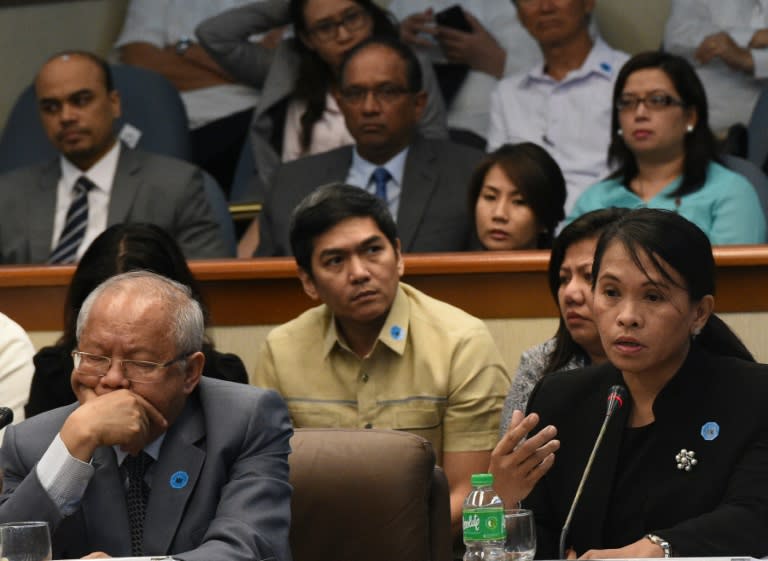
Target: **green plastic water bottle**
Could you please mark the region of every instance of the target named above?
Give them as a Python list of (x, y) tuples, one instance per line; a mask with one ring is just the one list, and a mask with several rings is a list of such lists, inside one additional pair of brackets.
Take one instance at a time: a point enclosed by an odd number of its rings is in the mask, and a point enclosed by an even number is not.
[(503, 501), (493, 489), (493, 475), (488, 473), (481, 473), (471, 475), (472, 490), (468, 495), (463, 504), (463, 539), (466, 549), (463, 561), (495, 561), (504, 559), (504, 550), (506, 535)]

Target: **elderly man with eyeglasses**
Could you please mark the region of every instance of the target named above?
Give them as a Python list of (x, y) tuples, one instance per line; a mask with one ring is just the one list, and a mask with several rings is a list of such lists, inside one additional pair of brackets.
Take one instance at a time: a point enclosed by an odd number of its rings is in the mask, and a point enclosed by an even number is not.
[(285, 405), (277, 393), (213, 379), (200, 379), (205, 358), (200, 351), (203, 339), (203, 314), (187, 287), (153, 273), (137, 271), (110, 278), (89, 295), (79, 313), (72, 385), (79, 402), (34, 417), (7, 430), (0, 455), (3, 483), (0, 507), (0, 521), (45, 520), (51, 531), (54, 558), (166, 555), (186, 561), (275, 559), (289, 561), (288, 537), (290, 500), (287, 459), (292, 431)]
[(461, 251), (471, 247), (471, 223), (466, 194), (471, 175), (482, 154), (479, 150), (444, 140), (426, 139), (416, 131), (428, 97), (422, 87), (420, 64), (410, 48), (394, 38), (370, 38), (349, 51), (341, 64), (335, 96), (355, 144), (287, 163), (279, 167), (270, 185), (259, 222), (260, 240), (257, 254), (263, 256), (291, 255), (288, 223), (292, 211), (304, 197), (321, 185), (340, 182), (357, 186), (382, 199), (397, 223), (403, 252)]

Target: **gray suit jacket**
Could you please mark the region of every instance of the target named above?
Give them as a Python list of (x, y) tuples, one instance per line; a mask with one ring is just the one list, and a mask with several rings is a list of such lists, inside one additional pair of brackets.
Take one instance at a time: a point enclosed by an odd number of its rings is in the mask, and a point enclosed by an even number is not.
[[(219, 232), (219, 228), (204, 192), (202, 175), (199, 169), (183, 161), (122, 146), (113, 183), (107, 221), (108, 226), (123, 222), (150, 222), (162, 227), (177, 240), (187, 259), (227, 257), (232, 256)], [(12, 171), (0, 177), (0, 263), (8, 264), (44, 263), (50, 255), (58, 181), (61, 177), (59, 158), (49, 162)]]
[[(472, 172), (484, 153), (479, 150), (447, 141), (417, 137), (411, 146), (406, 159), (397, 222), (403, 252), (467, 251), (472, 234), (467, 193)], [(263, 210), (260, 216), (260, 244), (256, 253), (260, 256), (279, 256), (292, 255), (289, 240), (289, 222), (292, 211), (303, 198), (317, 187), (328, 183), (345, 181), (352, 162), (353, 150), (350, 145), (325, 153), (299, 159), (279, 166), (271, 183)]]
[[(273, 144), (274, 136), (282, 137), (283, 120), (276, 122), (273, 112), (291, 97), (299, 73), (300, 57), (295, 38), (283, 40), (274, 51), (248, 40), (251, 35), (290, 23), (287, 0), (262, 0), (231, 9), (201, 23), (196, 30), (200, 42), (219, 64), (239, 80), (251, 86), (261, 89), (261, 96), (254, 112), (249, 139), (252, 147), (255, 165), (255, 185), (252, 191), (259, 201), (263, 200), (265, 187), (281, 161), (281, 157)], [(423, 77), (423, 88), (429, 98), (419, 125), (419, 133), (428, 138), (448, 138), (445, 106), (430, 61), (418, 54)]]
[[(168, 430), (153, 472), (144, 528), (144, 551), (150, 555), (170, 555), (186, 561), (245, 561), (264, 560), (291, 561), (288, 542), (291, 488), (288, 482), (289, 441), (292, 431), (286, 406), (277, 393), (239, 384), (203, 378), (179, 417)], [(35, 466), (77, 403), (41, 414), (7, 429), (0, 456), (0, 465), (4, 473), (2, 494), (0, 498), (0, 521), (46, 520), (51, 528), (54, 558), (77, 558), (100, 549), (113, 556), (129, 556), (131, 548), (125, 489), (112, 447), (98, 448), (92, 460), (95, 471), (77, 511), (64, 519), (39, 482)], [(186, 484), (177, 483), (180, 471), (189, 476)]]

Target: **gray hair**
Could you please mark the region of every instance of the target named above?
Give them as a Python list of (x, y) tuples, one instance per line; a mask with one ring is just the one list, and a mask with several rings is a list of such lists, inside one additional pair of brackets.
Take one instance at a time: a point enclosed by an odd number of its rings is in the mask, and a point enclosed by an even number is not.
[(76, 337), (79, 342), (94, 303), (100, 296), (109, 291), (122, 291), (131, 288), (139, 288), (142, 294), (154, 297), (162, 302), (168, 308), (172, 323), (172, 333), (178, 355), (187, 355), (202, 349), (204, 338), (204, 316), (201, 306), (193, 297), (189, 287), (168, 278), (146, 270), (135, 270), (108, 278), (90, 293), (80, 308), (76, 324)]

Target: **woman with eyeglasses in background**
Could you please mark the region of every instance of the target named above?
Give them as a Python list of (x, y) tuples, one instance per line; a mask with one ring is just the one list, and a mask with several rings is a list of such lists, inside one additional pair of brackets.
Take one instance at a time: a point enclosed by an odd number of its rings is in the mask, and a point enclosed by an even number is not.
[(692, 66), (681, 57), (662, 52), (648, 52), (635, 55), (621, 69), (614, 88), (609, 162), (618, 168), (608, 179), (590, 187), (578, 200), (569, 219), (599, 208), (614, 207), (649, 207), (674, 211), (693, 222), (707, 234), (712, 245), (762, 243), (766, 242), (766, 223), (757, 194), (751, 184), (741, 175), (727, 169), (719, 163), (715, 139), (709, 127), (707, 99), (702, 85)]
[[(266, 186), (270, 176), (279, 163), (353, 143), (331, 91), (342, 59), (353, 47), (372, 35), (398, 37), (397, 25), (389, 13), (370, 0), (264, 0), (226, 11), (202, 23), (196, 31), (200, 42), (218, 62), (238, 80), (261, 89), (261, 98), (255, 110), (250, 135), (260, 187)], [(430, 64), (422, 61), (424, 88), (428, 95), (427, 106), (421, 121), (420, 132), (427, 137), (447, 138), (445, 108)], [(291, 22), (295, 36), (283, 40), (273, 52), (249, 39), (252, 35), (269, 30)]]

